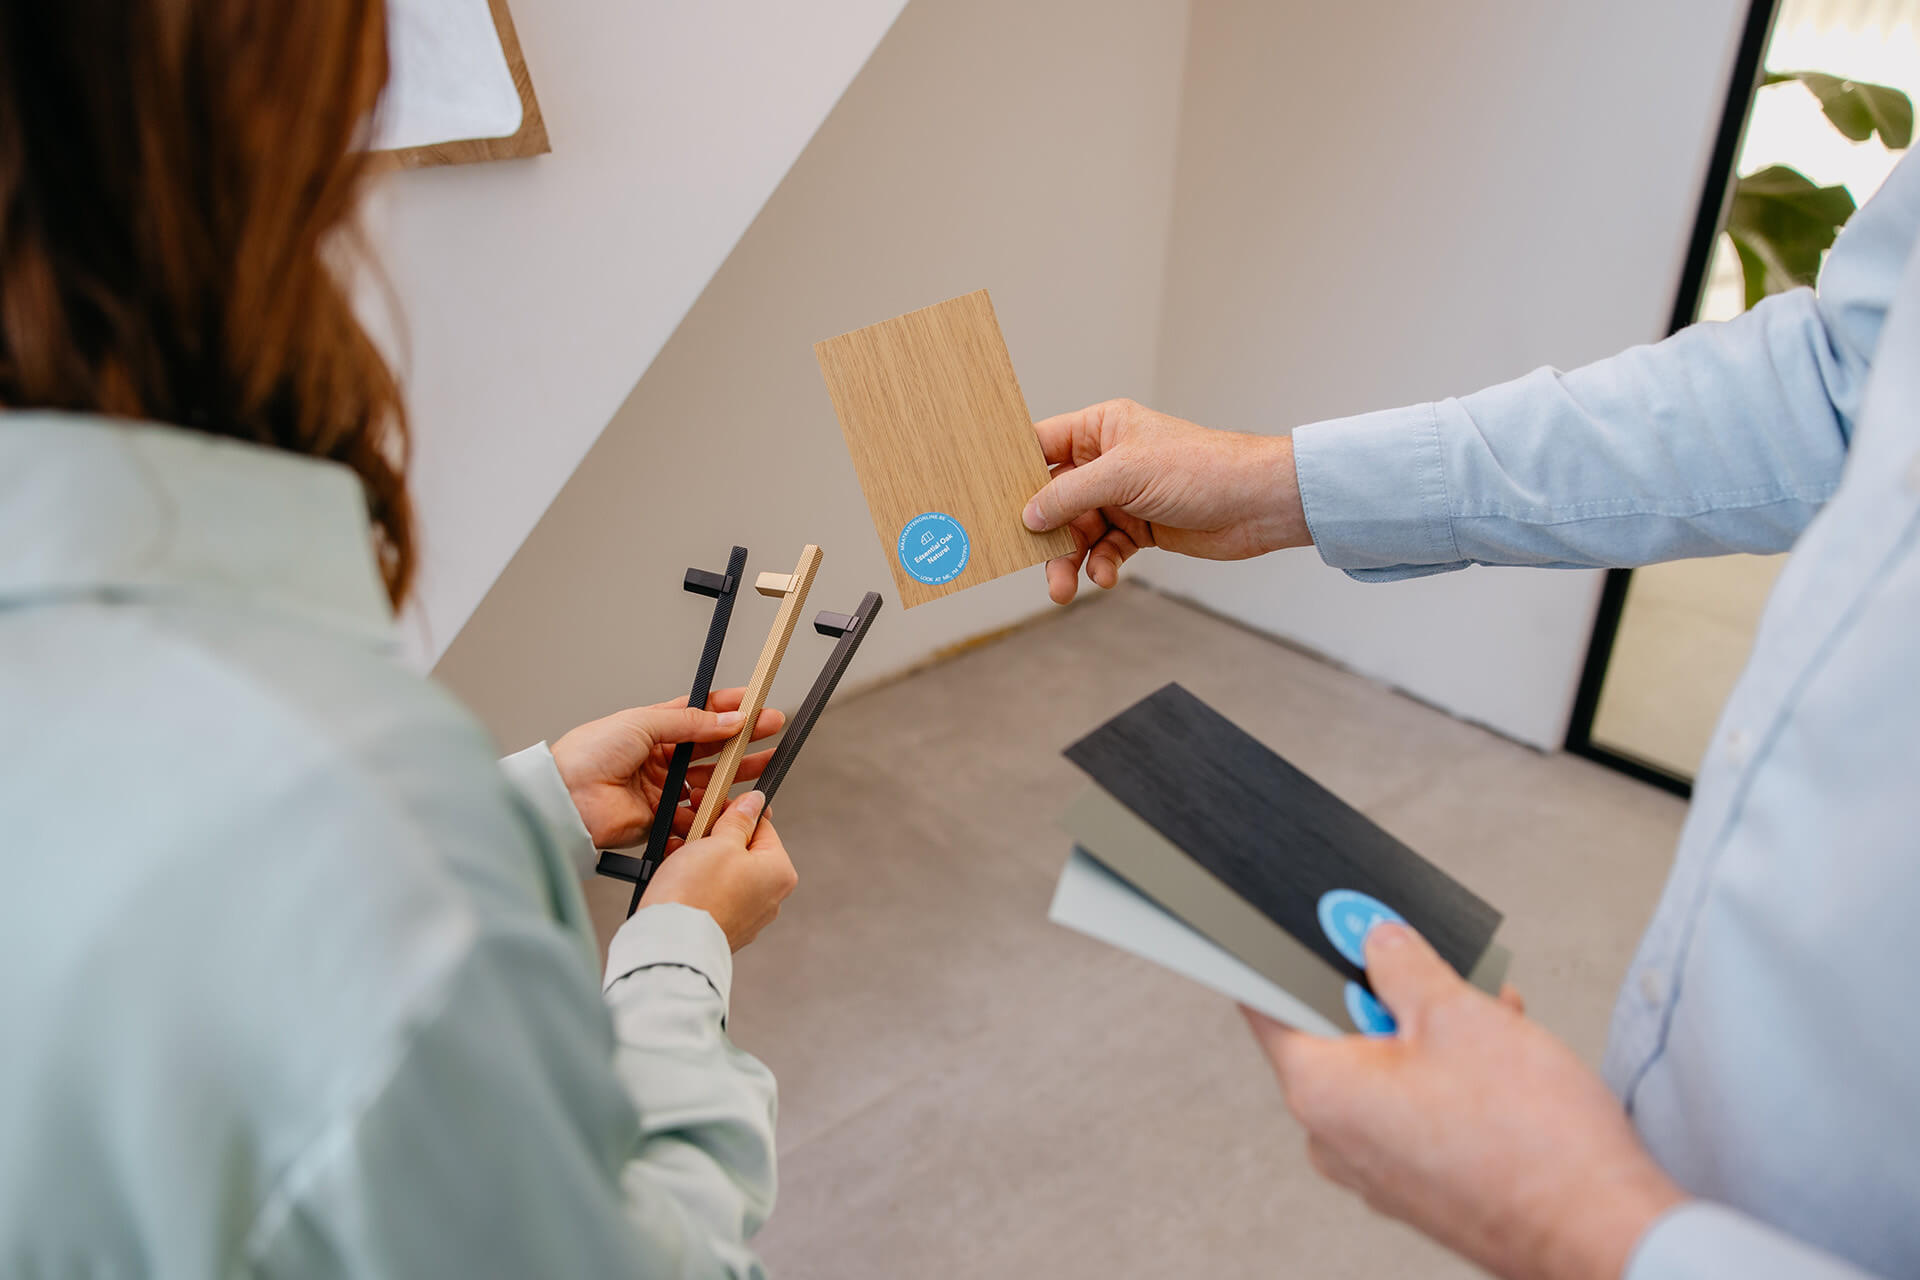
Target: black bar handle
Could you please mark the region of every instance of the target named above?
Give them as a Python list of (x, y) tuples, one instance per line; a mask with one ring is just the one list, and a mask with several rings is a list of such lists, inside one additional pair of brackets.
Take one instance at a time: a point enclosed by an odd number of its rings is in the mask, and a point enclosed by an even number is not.
[(882, 597), (877, 592), (867, 592), (852, 616), (823, 612), (815, 620), (815, 630), (824, 635), (839, 636), (835, 647), (785, 732), (754, 789), (765, 794), (767, 809), (848, 667), (882, 605)]
[[(629, 917), (636, 911), (648, 882), (663, 858), (693, 753), (694, 743), (678, 743), (671, 758), (651, 826), (646, 852), (640, 857), (603, 850), (598, 867), (601, 874), (632, 881), (635, 886), (627, 913)], [(690, 567), (683, 578), (683, 590), (716, 600), (702, 653), (689, 695), (689, 707), (706, 708), (749, 551), (738, 544), (732, 548), (724, 575)]]

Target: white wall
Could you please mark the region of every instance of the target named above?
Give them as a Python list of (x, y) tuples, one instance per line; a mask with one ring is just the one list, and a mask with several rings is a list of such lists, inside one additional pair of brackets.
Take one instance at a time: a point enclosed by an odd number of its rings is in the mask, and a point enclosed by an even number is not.
[[(603, 422), (613, 421), (439, 668), (509, 739), (551, 732), (614, 701), (679, 690), (706, 616), (673, 587), (686, 564), (716, 564), (732, 540), (753, 547), (755, 568), (782, 567), (807, 539), (828, 550), (816, 607), (844, 608), (887, 576), (809, 350), (814, 339), (983, 285), (991, 288), (1035, 415), (1123, 394), (1213, 425), (1259, 430), (1473, 389), (1546, 362), (1570, 366), (1657, 335), (1666, 319), (1744, 0), (1539, 4), (1531, 0), (1351, 0), (1343, 5), (1207, 0), (1178, 0), (919, 0), (908, 8), (619, 413), (613, 404), (733, 234), (700, 217), (706, 185), (752, 203), (740, 156), (779, 161), (749, 144), (768, 128), (797, 147), (794, 121), (679, 72), (714, 53), (713, 30), (674, 32), (693, 52), (645, 51), (665, 68), (630, 69), (569, 0), (521, 0), (523, 36), (554, 125), (555, 158), (400, 178), (412, 302), (433, 641), (443, 646)], [(1486, 569), (1394, 586), (1355, 585), (1305, 551), (1234, 566), (1142, 557), (1139, 574), (1256, 627), (1292, 638), (1467, 717), (1543, 747), (1560, 742), (1590, 627), (1598, 575)], [(1044, 607), (1035, 571), (885, 620), (856, 671), (866, 679)], [(615, 89), (647, 99), (648, 158), (616, 161), (627, 140), (601, 136), (593, 164), (547, 177), (608, 115), (589, 100)], [(810, 24), (731, 36), (795, 77)], [(486, 247), (529, 301), (500, 302), (497, 278), (460, 268)], [(730, 660), (741, 677), (764, 619), (743, 603)], [(617, 216), (572, 207), (594, 182), (616, 188)], [(724, 100), (731, 150), (694, 153)], [(721, 493), (721, 474), (756, 494), (744, 507)], [(827, 8), (880, 21), (887, 5)], [(541, 54), (564, 27), (568, 56)], [(569, 103), (567, 85), (599, 87)]]
[[(1468, 391), (1545, 363), (1572, 366), (1661, 334), (1669, 309), (1745, 7), (1744, 0), (1609, 0), (1576, 4), (1533, 0), (1348, 0), (1338, 5), (1242, 0), (1194, 0), (1155, 405), (1210, 425), (1276, 433), (1301, 422)], [(1560, 744), (1588, 638), (1599, 574), (1484, 569), (1392, 586), (1355, 584), (1299, 551), (1244, 565), (1210, 565), (1151, 556), (1136, 561), (1149, 579), (1256, 627), (1294, 639), (1455, 712), (1542, 747)]]
[[(851, 609), (865, 589), (883, 589), (890, 601), (849, 680), (868, 681), (955, 642), (1049, 607), (1039, 568), (904, 613), (892, 597), (889, 575), (811, 351), (812, 341), (978, 287), (990, 288), (1032, 411), (1040, 415), (1115, 394), (1150, 395), (1188, 5), (1177, 0), (915, 0), (899, 20), (448, 651), (436, 671), (510, 744), (550, 735), (613, 706), (685, 693), (711, 606), (678, 590), (685, 566), (721, 567), (732, 541), (752, 548), (751, 570), (786, 570), (808, 540), (827, 553), (807, 611)], [(721, 679), (745, 679), (774, 608), (749, 592), (738, 606)], [(826, 641), (798, 636), (773, 700), (795, 705), (825, 656)], [(636, 249), (670, 254), (673, 240), (635, 232)], [(556, 310), (544, 320), (566, 334), (577, 318)]]
[(513, 15), (554, 151), (537, 159), (394, 174), (384, 180), (369, 208), (369, 227), (401, 302), (411, 350), (406, 382), (416, 441), (412, 480), (425, 555), (408, 639), (424, 659), (449, 643), (758, 211), (906, 1), (841, 0), (811, 5), (772, 0), (618, 0), (514, 0)]

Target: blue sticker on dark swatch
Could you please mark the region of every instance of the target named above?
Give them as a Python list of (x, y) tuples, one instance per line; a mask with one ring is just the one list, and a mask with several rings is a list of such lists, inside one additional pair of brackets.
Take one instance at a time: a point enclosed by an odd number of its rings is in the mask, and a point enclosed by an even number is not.
[(1345, 988), (1345, 1001), (1348, 1013), (1357, 1029), (1364, 1034), (1372, 1036), (1392, 1036), (1398, 1026), (1390, 1013), (1377, 998), (1358, 983), (1348, 982)]
[(927, 512), (916, 516), (907, 523), (900, 533), (897, 551), (900, 563), (910, 577), (923, 584), (939, 585), (951, 582), (963, 572), (969, 560), (970, 548), (967, 532), (955, 518), (942, 512)]
[(1325, 893), (1318, 902), (1317, 914), (1324, 933), (1335, 950), (1356, 967), (1365, 969), (1364, 940), (1369, 930), (1380, 921), (1406, 922), (1399, 914), (1370, 896), (1353, 890), (1337, 889)]

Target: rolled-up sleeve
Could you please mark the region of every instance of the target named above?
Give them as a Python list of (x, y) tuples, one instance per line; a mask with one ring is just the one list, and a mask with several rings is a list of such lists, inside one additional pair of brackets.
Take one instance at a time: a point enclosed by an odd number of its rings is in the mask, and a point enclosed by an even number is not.
[(1669, 1212), (1650, 1229), (1633, 1254), (1623, 1280), (1720, 1280), (1724, 1277), (1740, 1277), (1744, 1280), (1876, 1280), (1868, 1272), (1798, 1241), (1755, 1220), (1720, 1206), (1694, 1201)]
[(1437, 404), (1420, 404), (1296, 429), (1293, 434), (1296, 474), (1309, 530), (1325, 562), (1364, 578), (1407, 577), (1465, 567), (1467, 562), (1455, 540)]
[(1293, 433), (1296, 469), (1307, 522), (1325, 562), (1366, 580), (1404, 578), (1482, 564), (1593, 568), (1733, 552), (1786, 550), (1837, 487), (1885, 316), (1920, 228), (1920, 167), (1908, 159), (1852, 221), (1829, 255), (1818, 288), (1773, 296), (1730, 323), (1702, 325), (1568, 373), (1546, 368), (1468, 396), (1301, 427)]
[[(707, 1226), (709, 1241), (725, 1241), (730, 1251), (757, 1231), (771, 1211), (776, 1185), (774, 1134), (777, 1102), (774, 1078), (764, 1065), (732, 1044), (725, 1031), (732, 973), (730, 949), (725, 935), (709, 914), (678, 903), (646, 907), (624, 924), (610, 946), (606, 990), (616, 1035), (615, 1068), (637, 1106), (641, 1126), (635, 1156), (622, 1173), (630, 1204), (671, 1204), (686, 1209)], [(742, 1247), (733, 1257), (743, 1266), (750, 1259)]]

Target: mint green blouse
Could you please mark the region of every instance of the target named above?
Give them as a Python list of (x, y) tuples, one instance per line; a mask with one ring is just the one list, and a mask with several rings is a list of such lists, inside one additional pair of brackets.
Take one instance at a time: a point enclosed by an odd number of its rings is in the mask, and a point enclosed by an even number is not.
[(774, 1198), (774, 1081), (725, 1034), (732, 957), (707, 914), (671, 904), (643, 909), (615, 937), (603, 980), (578, 881), (595, 855), (543, 744), (499, 763), (483, 730), (445, 692), (399, 665), (357, 479), (341, 466), (171, 428), (54, 414), (0, 413), (0, 832), (0, 1275), (559, 1277), (760, 1275), (745, 1243)]

